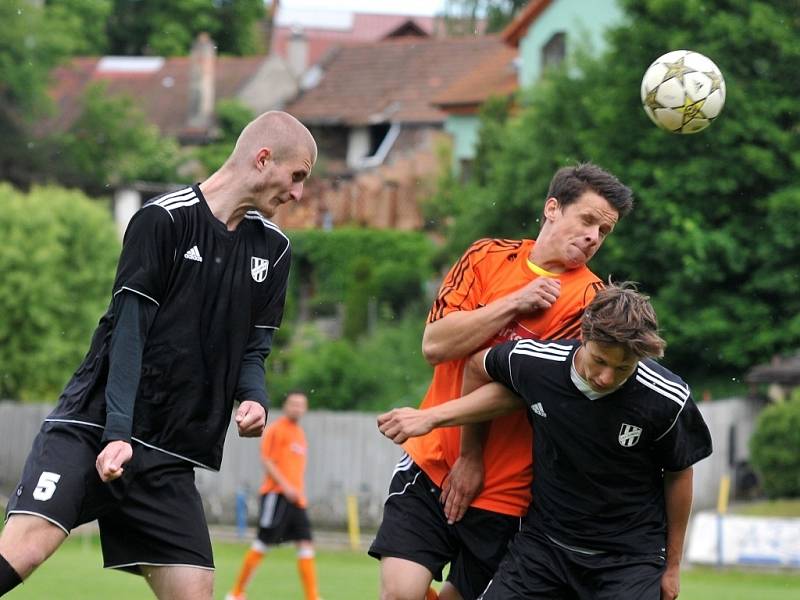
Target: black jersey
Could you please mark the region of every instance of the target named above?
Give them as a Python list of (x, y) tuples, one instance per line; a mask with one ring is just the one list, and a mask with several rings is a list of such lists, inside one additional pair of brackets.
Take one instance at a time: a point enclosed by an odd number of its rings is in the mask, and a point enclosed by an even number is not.
[(491, 378), (506, 385), (524, 399), (534, 431), (534, 476), (532, 486), (532, 504), (527, 517), (529, 524), (558, 543), (585, 550), (624, 553), (664, 553), (666, 521), (662, 471), (677, 471), (687, 468), (711, 453), (711, 437), (686, 383), (653, 360), (641, 360), (632, 375), (618, 390), (592, 401), (578, 389), (571, 378), (573, 359), (580, 341), (538, 342), (529, 339), (495, 346), (486, 355), (484, 367)]
[[(248, 212), (235, 231), (229, 231), (211, 212), (198, 186), (193, 186), (153, 199), (134, 215), (126, 232), (112, 294), (135, 293), (159, 306), (144, 346), (140, 381), (134, 409), (132, 439), (213, 469), (218, 469), (245, 350), (254, 328), (276, 329), (281, 323), (291, 255), (289, 240), (278, 227), (255, 211)], [(113, 301), (96, 330), (87, 356), (62, 393), (58, 405), (47, 420), (83, 423), (102, 427), (106, 419), (105, 385), (108, 373), (108, 355), (115, 314)]]

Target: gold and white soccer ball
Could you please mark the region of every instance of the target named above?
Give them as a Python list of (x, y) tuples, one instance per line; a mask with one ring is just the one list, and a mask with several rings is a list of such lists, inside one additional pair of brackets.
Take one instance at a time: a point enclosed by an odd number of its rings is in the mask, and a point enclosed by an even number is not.
[(699, 132), (707, 127), (720, 113), (724, 105), (726, 94), (724, 78), (718, 67), (707, 56), (688, 50), (677, 50), (665, 54), (654, 61), (645, 72), (641, 86), (641, 98), (644, 109), (650, 119), (659, 127), (673, 133), (688, 134)]

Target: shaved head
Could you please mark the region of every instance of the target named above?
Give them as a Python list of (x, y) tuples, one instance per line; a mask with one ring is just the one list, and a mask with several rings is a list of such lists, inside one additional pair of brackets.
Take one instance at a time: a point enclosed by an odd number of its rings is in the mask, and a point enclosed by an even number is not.
[(243, 165), (250, 161), (261, 148), (269, 148), (273, 159), (279, 162), (297, 157), (302, 151), (307, 151), (312, 164), (317, 160), (317, 147), (312, 135), (302, 123), (288, 113), (280, 111), (269, 111), (261, 115), (249, 123), (240, 134), (233, 151), (228, 160), (232, 167)]

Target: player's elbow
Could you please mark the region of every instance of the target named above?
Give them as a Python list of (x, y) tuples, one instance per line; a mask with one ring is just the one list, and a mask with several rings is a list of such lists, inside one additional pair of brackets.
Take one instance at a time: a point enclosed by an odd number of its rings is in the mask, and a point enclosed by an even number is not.
[(422, 353), (424, 358), (430, 365), (435, 366), (445, 361), (446, 357), (444, 353), (444, 346), (432, 339), (427, 335), (423, 335), (422, 348)]

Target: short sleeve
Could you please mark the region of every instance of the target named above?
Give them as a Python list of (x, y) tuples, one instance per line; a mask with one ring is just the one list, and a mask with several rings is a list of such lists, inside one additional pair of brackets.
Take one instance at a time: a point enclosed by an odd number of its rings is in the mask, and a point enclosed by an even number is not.
[(484, 358), (484, 367), (488, 375), (491, 379), (504, 385), (513, 391), (519, 393), (515, 382), (519, 377), (513, 372), (519, 370), (519, 365), (512, 364), (512, 358), (513, 352), (518, 342), (516, 341), (511, 341), (493, 347), (487, 352)]
[(710, 455), (712, 451), (712, 442), (709, 430), (703, 419), (702, 415), (691, 397), (687, 397), (680, 411), (665, 433), (655, 440), (655, 449), (658, 460), (663, 469), (667, 471), (682, 471), (702, 459)]
[(285, 248), (276, 260), (268, 282), (268, 286), (262, 306), (257, 314), (255, 326), (261, 328), (276, 329), (280, 327), (283, 315), (291, 262), (291, 247), (287, 239)]
[(167, 211), (156, 205), (150, 205), (143, 208), (136, 213), (129, 224), (124, 237), (122, 250), (118, 265), (114, 288), (114, 295), (126, 290), (133, 292), (157, 304), (161, 303), (166, 293), (168, 281), (174, 262), (176, 243), (176, 233), (172, 219)]
[(451, 312), (463, 310), (474, 310), (479, 308), (477, 300), (480, 292), (480, 285), (474, 269), (474, 259), (490, 241), (486, 239), (475, 242), (451, 268), (446, 276), (434, 301), (428, 316), (428, 324), (438, 320)]

